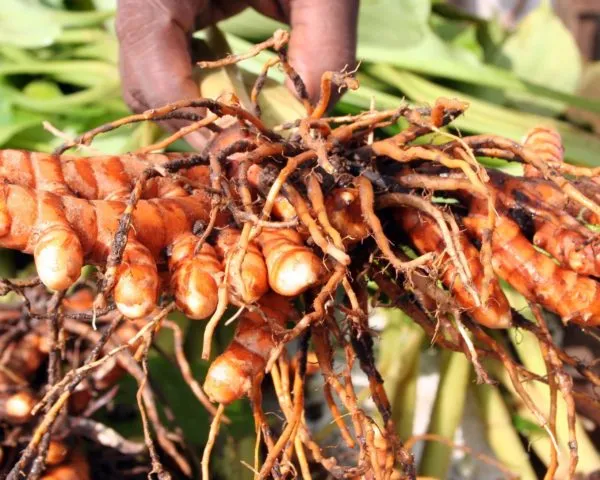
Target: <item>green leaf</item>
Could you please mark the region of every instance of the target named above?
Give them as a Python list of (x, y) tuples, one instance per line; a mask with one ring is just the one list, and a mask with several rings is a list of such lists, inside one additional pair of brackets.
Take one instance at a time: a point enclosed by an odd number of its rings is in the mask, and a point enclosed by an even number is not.
[(99, 60), (105, 61), (115, 65), (118, 63), (118, 44), (115, 38), (107, 36), (106, 40), (99, 41), (94, 43), (90, 43), (74, 48), (70, 53), (73, 58), (77, 58)]
[(13, 45), (4, 44), (0, 44), (0, 55), (4, 57), (2, 61), (7, 60), (14, 63), (26, 63), (33, 62), (37, 60), (33, 54), (26, 50), (22, 48), (17, 47)]
[(55, 98), (63, 96), (62, 92), (56, 83), (50, 81), (44, 80), (36, 80), (31, 82), (30, 82), (25, 86), (23, 90), (23, 94), (33, 99), (48, 99)]
[(521, 434), (526, 435), (536, 434), (539, 435), (544, 435), (545, 433), (544, 429), (542, 428), (534, 422), (517, 414), (514, 414), (512, 420), (515, 427)]
[(71, 114), (74, 108), (83, 113), (83, 107), (93, 103), (95, 107), (102, 107), (102, 100), (118, 95), (119, 89), (118, 83), (106, 82), (106, 84), (96, 86), (58, 98), (42, 99), (34, 99), (27, 96), (21, 92), (7, 85), (0, 84), (0, 94), (9, 102), (22, 108), (41, 113), (51, 114), (56, 113)]
[(501, 49), (509, 33), (505, 29), (500, 21), (496, 18), (493, 18), (488, 21), (478, 24), (478, 40), (484, 51), (484, 63), (492, 63), (499, 58)]
[(116, 10), (117, 6), (117, 0), (92, 0), (92, 2), (97, 10), (103, 10), (112, 11)]
[[(208, 413), (199, 402), (183, 378), (177, 367), (172, 363), (151, 351), (148, 362), (150, 380), (165, 398), (175, 417), (175, 424), (180, 427), (187, 442), (198, 447), (203, 446), (207, 439), (210, 420)], [(142, 433), (139, 412), (137, 408), (136, 394), (138, 386), (133, 377), (127, 375), (119, 384), (120, 388), (114, 404), (130, 407), (135, 413), (125, 421), (116, 421), (109, 419), (110, 424), (122, 434), (129, 438), (140, 438)], [(206, 371), (206, 364), (192, 364), (191, 367), (195, 378), (200, 379), (204, 378)], [(157, 406), (160, 413), (164, 413), (161, 400), (157, 398)], [(104, 412), (100, 412), (99, 416), (104, 416)]]
[[(156, 335), (153, 343), (161, 349), (161, 351), (169, 355), (173, 356), (175, 351), (174, 343), (174, 335), (173, 330), (166, 328), (162, 328)], [(184, 314), (178, 311), (170, 313), (167, 318), (171, 321), (178, 325), (184, 338), (188, 329), (190, 321)]]
[[(470, 360), (461, 352), (444, 351), (441, 355), (441, 374), (433, 410), (431, 415), (427, 432), (444, 437), (449, 440), (453, 440), (457, 429), (463, 416), (466, 398), (472, 367)], [(419, 469), (420, 474), (427, 477), (446, 478), (449, 470), (452, 450), (449, 446), (439, 442), (428, 442), (425, 446)]]
[(40, 0), (43, 4), (53, 8), (62, 8), (62, 9), (66, 8), (65, 4), (67, 0)]
[(88, 11), (63, 11), (46, 9), (46, 14), (48, 15), (60, 24), (63, 28), (81, 28), (99, 25), (114, 17), (114, 11), (110, 11), (100, 10), (96, 11), (92, 10)]
[(523, 92), (561, 102), (590, 111), (600, 112), (600, 102), (587, 99), (562, 91), (519, 78), (514, 72), (495, 66), (482, 63), (477, 55), (461, 46), (445, 43), (431, 28), (425, 21), (430, 2), (384, 0), (371, 0), (361, 4), (358, 29), (359, 29), (358, 58), (376, 64), (389, 64), (405, 69), (424, 74), (463, 82), (475, 85), (497, 88), (514, 92)]
[(12, 278), (16, 275), (15, 258), (15, 251), (10, 249), (0, 248), (0, 278)]
[(36, 125), (40, 125), (43, 120), (43, 116), (41, 115), (12, 108), (8, 102), (4, 101), (0, 101), (0, 146), (3, 146), (15, 136), (20, 133)]
[(388, 56), (387, 52), (375, 52), (373, 47), (388, 45), (390, 54), (395, 51), (409, 49), (420, 45), (430, 37), (432, 33), (428, 25), (431, 4), (429, 0), (363, 0), (360, 5), (360, 11), (358, 29), (359, 41), (359, 52), (366, 50), (372, 56), (379, 53)]
[(450, 45), (472, 52), (479, 60), (483, 60), (484, 53), (482, 47), (477, 38), (477, 25), (473, 23), (453, 21), (437, 15), (432, 15), (430, 22), (435, 33), (443, 40)]
[(415, 389), (421, 348), (425, 335), (422, 329), (416, 324), (401, 310), (389, 308), (377, 308), (373, 314), (383, 316), (386, 320), (385, 326), (381, 334), (378, 349), (378, 369), (384, 380), (384, 386), (392, 407), (392, 415), (394, 419), (400, 436), (405, 441), (412, 433), (415, 409)]
[[(530, 128), (541, 125), (547, 125), (552, 126), (558, 130), (562, 137), (565, 148), (565, 154), (568, 161), (589, 166), (600, 166), (600, 159), (597, 152), (600, 151), (600, 137), (584, 131), (568, 123), (549, 118), (517, 111), (496, 105), (445, 87), (433, 83), (423, 78), (408, 72), (399, 71), (384, 65), (369, 67), (369, 73), (393, 85), (404, 93), (413, 101), (421, 103), (433, 103), (438, 97), (457, 98), (469, 103), (469, 109), (465, 114), (454, 121), (452, 125), (462, 131), (474, 133), (492, 133), (519, 141)], [(349, 101), (357, 98), (349, 95), (344, 100)], [(383, 97), (390, 101), (391, 95), (387, 94)], [(396, 96), (397, 106), (401, 99)]]
[(62, 26), (56, 19), (45, 13), (49, 9), (44, 8), (39, 4), (24, 0), (3, 0), (0, 10), (0, 44), (7, 44), (25, 48), (36, 48), (48, 46), (52, 44), (62, 31)]
[[(540, 349), (540, 342), (534, 334), (527, 330), (512, 328), (507, 332), (513, 347), (524, 367), (534, 374), (542, 375), (546, 374), (546, 365)], [(594, 471), (600, 463), (600, 455), (586, 431), (580, 418), (576, 417), (576, 434), (580, 459), (577, 468), (577, 472), (586, 473)], [(567, 419), (568, 407), (561, 395), (557, 396), (556, 438), (559, 448), (558, 456), (564, 458), (568, 457), (569, 447), (569, 423)], [(541, 382), (526, 382), (522, 384), (541, 413), (549, 411), (550, 403), (550, 391), (548, 386)], [(519, 311), (525, 318), (535, 322), (535, 317), (530, 309), (526, 299), (510, 286), (502, 281), (502, 288), (510, 305), (515, 311)], [(523, 432), (529, 439), (535, 452), (547, 466), (550, 461), (550, 441), (545, 432), (541, 435), (526, 428)], [(523, 404), (519, 395), (515, 395), (515, 405), (519, 415), (539, 425), (538, 420)], [(514, 394), (514, 388), (507, 388)], [(504, 369), (503, 377), (508, 376)], [(504, 383), (505, 379), (499, 378)]]
[(272, 35), (275, 30), (288, 27), (281, 23), (262, 15), (253, 9), (246, 9), (241, 13), (229, 19), (218, 23), (218, 28), (227, 33), (242, 37), (248, 40), (256, 41), (260, 41)]
[[(549, 3), (543, 2), (540, 6), (528, 15), (519, 25), (515, 32), (506, 41), (501, 51), (503, 58), (509, 61), (511, 68), (519, 78), (544, 87), (571, 94), (575, 92), (580, 80), (582, 69), (582, 62), (580, 52), (572, 35), (555, 13)], [(525, 94), (518, 92), (509, 94), (515, 103), (527, 102), (536, 107), (538, 111), (550, 110), (551, 112), (558, 113), (564, 110), (564, 102), (549, 102), (531, 94)]]
[[(522, 480), (535, 480), (537, 477), (531, 465), (529, 455), (523, 446), (516, 429), (523, 424), (517, 424), (517, 418), (522, 419), (517, 415), (511, 415), (508, 407), (502, 396), (498, 387), (484, 384), (473, 386), (481, 417), (485, 427), (484, 433), (487, 441), (497, 458), (501, 462)], [(531, 422), (527, 422), (529, 427)]]
[(487, 23), (479, 17), (446, 1), (447, 0), (432, 0), (432, 11), (436, 14), (444, 17), (449, 19), (458, 20), (465, 20), (473, 22), (477, 22), (482, 24)]
[(32, 120), (26, 120), (18, 121), (10, 125), (0, 125), (0, 146), (3, 146), (10, 140), (19, 133), (39, 124), (42, 121), (38, 119)]
[[(222, 436), (224, 445), (219, 450), (219, 455), (214, 455), (213, 461), (214, 467), (213, 466), (214, 473), (220, 474), (218, 478), (242, 480), (253, 480), (255, 477), (254, 473), (247, 465), (253, 465), (256, 436), (252, 430), (245, 437), (235, 437), (224, 432)], [(245, 462), (245, 466), (242, 462)]]
[[(578, 90), (578, 94), (588, 98), (592, 98), (596, 99), (600, 98), (600, 62), (594, 62), (585, 67)], [(576, 123), (583, 123), (589, 125), (595, 133), (600, 134), (600, 114), (593, 113), (584, 111), (580, 109), (572, 108), (567, 111), (567, 117), (572, 121)]]
[(465, 50), (446, 44), (433, 31), (428, 23), (430, 11), (430, 2), (417, 0), (368, 0), (361, 3), (358, 27), (359, 37), (358, 58), (376, 63), (389, 63), (435, 75), (450, 78), (463, 77), (460, 71), (460, 66), (469, 65), (474, 69), (479, 63), (476, 56)]
[(100, 86), (107, 83), (115, 83), (119, 82), (119, 75), (117, 67), (105, 62), (88, 60), (48, 61), (46, 62), (38, 60), (26, 63), (24, 62), (13, 64), (6, 64), (0, 65), (0, 76), (27, 75), (46, 75), (59, 80), (64, 83), (68, 83), (73, 85), (86, 87), (91, 86)]

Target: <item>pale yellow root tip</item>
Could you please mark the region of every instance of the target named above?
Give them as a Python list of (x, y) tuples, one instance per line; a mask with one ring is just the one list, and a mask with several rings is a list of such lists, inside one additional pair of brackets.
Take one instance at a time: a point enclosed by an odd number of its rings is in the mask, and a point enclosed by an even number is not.
[(159, 281), (156, 270), (147, 265), (136, 265), (128, 267), (122, 271), (117, 281), (114, 292), (115, 303), (119, 311), (126, 317), (132, 319), (141, 318), (150, 314), (154, 309), (156, 305), (158, 291)]
[(34, 250), (34, 255), (37, 271), (41, 281), (51, 290), (63, 290), (69, 288), (79, 278), (83, 264), (83, 254), (81, 244), (75, 234), (71, 231), (64, 229), (54, 229), (41, 236)]
[(251, 385), (250, 379), (240, 374), (239, 365), (229, 362), (226, 357), (218, 357), (209, 368), (204, 385), (204, 391), (212, 402), (221, 403), (226, 405), (242, 397), (250, 389)]
[(289, 254), (280, 259), (277, 265), (270, 274), (269, 281), (271, 288), (278, 294), (289, 297), (298, 295), (320, 282), (320, 277), (323, 272), (322, 262), (315, 255), (302, 252), (302, 255)]
[(5, 407), (5, 412), (6, 418), (9, 422), (17, 424), (25, 423), (31, 420), (31, 412), (36, 402), (35, 398), (28, 392), (20, 392), (12, 395), (6, 400)]
[(199, 320), (208, 318), (215, 312), (217, 305), (218, 287), (214, 279), (209, 273), (202, 271), (198, 261), (195, 259), (190, 264), (185, 266), (177, 272), (177, 276), (174, 278), (176, 303), (188, 317)]

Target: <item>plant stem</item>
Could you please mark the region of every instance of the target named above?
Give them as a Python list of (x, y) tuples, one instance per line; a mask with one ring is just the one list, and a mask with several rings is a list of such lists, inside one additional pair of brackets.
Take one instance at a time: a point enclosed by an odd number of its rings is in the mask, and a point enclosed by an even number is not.
[(499, 461), (518, 475), (521, 480), (536, 480), (537, 476), (531, 466), (529, 456), (525, 450), (518, 435), (513, 426), (511, 415), (497, 387), (486, 385), (478, 385), (474, 389), (482, 419), (486, 427), (485, 433), (487, 441)]
[[(445, 437), (452, 441), (462, 418), (467, 391), (472, 369), (469, 359), (462, 353), (443, 351), (442, 356), (442, 371), (435, 402), (428, 429), (428, 433)], [(420, 475), (443, 479), (447, 478), (447, 474), (450, 466), (452, 451), (448, 445), (435, 442), (428, 442), (425, 447), (419, 470)]]

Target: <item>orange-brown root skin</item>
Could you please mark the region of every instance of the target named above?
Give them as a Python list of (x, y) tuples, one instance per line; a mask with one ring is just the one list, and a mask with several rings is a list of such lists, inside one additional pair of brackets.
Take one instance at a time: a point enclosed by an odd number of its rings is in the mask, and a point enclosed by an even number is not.
[(48, 449), (46, 459), (46, 464), (49, 466), (55, 466), (61, 464), (67, 457), (69, 453), (69, 449), (65, 442), (56, 440), (51, 440)]
[[(552, 259), (537, 251), (521, 233), (517, 224), (506, 216), (500, 215), (497, 219), (492, 241), (493, 251), (492, 263), (496, 274), (509, 283), (520, 293), (532, 302), (538, 303), (559, 315), (565, 321), (569, 321), (588, 326), (600, 325), (600, 284), (593, 279), (585, 277), (556, 265)], [(479, 238), (486, 224), (486, 216), (475, 213), (465, 218), (464, 223), (471, 234)]]
[[(598, 203), (600, 203), (600, 188), (599, 181), (596, 177), (591, 179), (583, 179), (575, 180), (572, 182), (578, 190), (580, 190), (584, 195)], [(566, 205), (566, 210), (575, 217), (581, 216), (586, 222), (591, 224), (600, 225), (600, 218), (593, 212), (581, 206), (575, 202), (571, 201)]]
[[(146, 169), (155, 165), (159, 166), (173, 159), (185, 158), (190, 155), (185, 153), (169, 154), (125, 154), (117, 156), (108, 155), (104, 156), (80, 157), (69, 155), (54, 155), (43, 153), (7, 149), (0, 151), (0, 176), (9, 183), (23, 186), (40, 191), (47, 191), (62, 195), (68, 195), (93, 200), (122, 200), (128, 197), (136, 181)], [(142, 198), (187, 196), (185, 189), (176, 181), (165, 178), (154, 178), (144, 188)]]
[[(402, 226), (409, 236), (414, 245), (420, 253), (434, 252), (443, 255), (441, 261), (443, 271), (442, 278), (444, 284), (451, 290), (460, 306), (477, 322), (491, 328), (508, 328), (511, 324), (511, 313), (509, 304), (495, 277), (491, 283), (490, 299), (486, 307), (476, 307), (469, 291), (465, 287), (449, 257), (445, 252), (445, 243), (442, 234), (434, 220), (429, 216), (408, 208), (402, 208), (394, 211), (394, 217)], [(484, 274), (478, 250), (472, 245), (466, 236), (461, 234), (459, 240), (472, 275), (474, 285), (478, 292), (482, 291)]]
[[(6, 212), (5, 216), (0, 216), (9, 222), (1, 225), (0, 246), (36, 254), (38, 258), (46, 259), (47, 252), (52, 258), (52, 262), (44, 260), (44, 265), (38, 265), (43, 280), (54, 273), (54, 265), (62, 263), (60, 283), (47, 282), (49, 287), (64, 287), (77, 280), (83, 259), (95, 265), (104, 265), (110, 251), (112, 241), (126, 206), (125, 202), (111, 201), (90, 201), (67, 196), (59, 197), (48, 192), (38, 192), (18, 185), (0, 184), (0, 212)], [(210, 209), (210, 197), (204, 191), (196, 191), (193, 196), (139, 201), (132, 215), (132, 225), (122, 261), (118, 266), (115, 288), (115, 300), (120, 311), (129, 318), (139, 318), (149, 313), (155, 304), (159, 282), (156, 261), (163, 261), (163, 251), (181, 234), (191, 231), (196, 221), (207, 222)], [(227, 222), (227, 215), (218, 215), (217, 226)], [(63, 232), (58, 236), (49, 237), (49, 232)], [(51, 273), (44, 277), (44, 267)], [(51, 229), (44, 228), (50, 221)]]
[(70, 454), (65, 463), (48, 469), (46, 473), (41, 478), (41, 480), (91, 480), (91, 471), (89, 463), (83, 452), (76, 450)]
[[(527, 133), (524, 139), (523, 144), (526, 148), (530, 150), (540, 159), (545, 163), (554, 162), (564, 162), (564, 149), (560, 133), (551, 127), (544, 127), (540, 126), (532, 129)], [(524, 167), (524, 175), (530, 177), (542, 177), (541, 172), (527, 163)]]
[(362, 214), (359, 197), (357, 189), (347, 188), (341, 188), (333, 191), (325, 198), (325, 205), (328, 217), (332, 225), (341, 235), (345, 245), (352, 245), (361, 241), (368, 237), (370, 233), (368, 227), (362, 218)]
[(117, 280), (114, 290), (114, 297), (117, 308), (128, 318), (135, 319), (141, 318), (149, 314), (155, 307), (158, 295), (159, 281), (156, 264), (150, 253), (143, 245), (130, 241), (126, 246), (122, 261), (117, 270)]
[(588, 239), (579, 233), (564, 227), (557, 226), (549, 222), (536, 222), (537, 230), (533, 238), (534, 244), (548, 252), (563, 265), (582, 275), (600, 276), (600, 240), (596, 238)]
[(300, 236), (295, 230), (287, 229), (263, 229), (257, 240), (263, 253), (267, 267), (269, 284), (272, 290), (283, 296), (295, 296), (318, 284), (322, 279), (324, 268), (321, 260), (309, 248), (304, 245)]
[[(156, 259), (161, 257), (163, 249), (172, 243), (176, 237), (182, 233), (191, 231), (196, 221), (208, 222), (211, 202), (208, 194), (198, 190), (191, 196), (179, 198), (169, 198), (139, 201), (132, 215), (132, 228), (138, 241), (148, 249)], [(63, 212), (68, 224), (75, 232), (82, 246), (84, 255), (94, 263), (102, 264), (105, 260), (120, 218), (126, 206), (125, 202), (97, 200), (89, 201), (73, 197), (66, 196), (57, 198), (52, 207), (56, 212)], [(6, 211), (9, 223), (0, 225), (0, 232), (6, 232), (0, 239), (0, 246), (30, 253), (34, 250), (37, 238), (35, 228), (38, 221), (37, 204), (40, 193), (25, 187), (5, 183), (0, 190), (0, 211)], [(217, 225), (224, 225), (228, 219), (228, 215), (220, 215), (217, 220)]]
[[(41, 332), (32, 332), (25, 335), (17, 341), (8, 345), (2, 354), (6, 360), (3, 366), (5, 369), (16, 374), (22, 378), (27, 379), (33, 376), (41, 366), (48, 354), (49, 348), (48, 342)], [(0, 382), (5, 383), (8, 381), (5, 373), (0, 370)]]
[[(272, 327), (263, 317), (260, 313), (247, 311), (240, 316), (233, 341), (227, 348), (225, 352), (214, 360), (209, 369), (204, 386), (204, 390), (211, 400), (219, 403), (228, 404), (246, 395), (251, 388), (253, 379), (258, 375), (262, 374), (269, 356), (276, 344)], [(289, 300), (270, 292), (259, 301), (259, 309), (275, 324), (283, 327), (286, 322), (296, 318), (296, 314)]]
[(572, 208), (573, 204), (556, 186), (541, 178), (533, 178), (525, 179), (494, 172), (490, 176), (495, 187), (504, 195), (518, 204), (522, 202), (542, 212), (533, 216), (533, 223), (535, 230), (533, 241), (535, 245), (545, 250), (564, 266), (580, 274), (596, 276), (600, 274), (600, 252), (597, 240), (581, 232), (588, 232), (571, 216), (580, 214), (579, 206), (574, 212)]
[[(278, 195), (274, 201), (272, 212), (273, 217), (280, 220), (287, 221), (294, 219), (298, 215), (292, 204), (282, 195)], [(261, 181), (260, 179), (263, 169), (261, 166), (255, 164), (250, 166), (247, 173), (247, 180), (249, 185), (255, 190), (260, 191), (260, 185)]]
[(33, 252), (37, 271), (41, 281), (49, 288), (53, 290), (63, 290), (68, 288), (79, 278), (83, 264), (83, 254), (81, 244), (75, 233), (70, 229), (55, 226), (51, 229), (45, 231), (39, 238)]
[(218, 285), (223, 274), (223, 268), (213, 247), (207, 243), (203, 244), (199, 253), (193, 255), (199, 238), (191, 233), (185, 233), (176, 239), (173, 245), (169, 262), (169, 268), (171, 272), (171, 279), (170, 284), (178, 307), (189, 317), (193, 319), (204, 319), (209, 317), (213, 314), (217, 307)]
[[(529, 202), (534, 201), (535, 205), (542, 209), (547, 209), (556, 212), (564, 212), (576, 218), (581, 215), (588, 223), (596, 224), (600, 221), (594, 213), (586, 209), (568, 197), (557, 185), (552, 182), (542, 178), (527, 178), (510, 176), (497, 171), (489, 171), (490, 177), (494, 186), (503, 192), (508, 196), (518, 201), (520, 193), (525, 193)], [(587, 196), (598, 202), (600, 201), (600, 185), (594, 185), (593, 182), (587, 182), (586, 185), (580, 185), (576, 179), (572, 183)]]
[[(254, 242), (250, 242), (241, 266), (241, 279), (236, 273), (230, 269), (228, 277), (229, 284), (232, 289), (234, 294), (240, 297), (244, 303), (252, 303), (258, 300), (268, 291), (269, 287), (267, 277), (267, 267), (263, 256), (258, 247)], [(240, 240), (240, 234), (239, 230), (232, 228), (227, 228), (220, 231), (217, 237), (215, 247), (218, 254), (222, 260), (224, 265), (229, 260), (230, 256), (235, 254), (235, 249), (238, 245)]]

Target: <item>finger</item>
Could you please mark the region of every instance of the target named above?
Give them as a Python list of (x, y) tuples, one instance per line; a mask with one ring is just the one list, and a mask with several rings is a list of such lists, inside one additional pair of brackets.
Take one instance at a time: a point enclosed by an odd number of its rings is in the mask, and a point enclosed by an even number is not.
[(311, 100), (316, 101), (319, 95), (319, 84), (321, 76), (325, 71), (338, 71), (347, 66), (351, 69), (355, 67), (358, 8), (358, 0), (290, 0), (290, 22), (292, 29), (290, 44), (290, 61), (305, 82)]
[[(120, 52), (120, 66), (124, 100), (135, 112), (160, 106), (179, 100), (197, 98), (199, 94), (198, 89), (192, 77), (192, 64), (189, 45), (190, 38), (194, 28), (194, 21), (198, 12), (205, 7), (206, 0), (119, 0), (116, 23)], [(206, 143), (206, 135), (198, 132), (185, 138), (197, 148)], [(172, 128), (181, 127), (181, 122), (168, 124)], [(202, 110), (195, 112), (203, 114)]]
[(198, 95), (197, 89), (192, 80), (192, 68), (189, 47), (189, 40), (194, 24), (194, 19), (201, 2), (196, 0), (154, 0), (143, 2), (136, 0), (121, 0), (118, 4), (116, 27), (120, 45), (120, 66), (125, 90), (126, 100), (137, 106), (149, 107), (183, 98), (192, 98)]
[(264, 15), (280, 22), (287, 23), (289, 24), (290, 10), (290, 0), (248, 0), (248, 4), (255, 10)]
[(216, 24), (221, 21), (233, 16), (239, 13), (248, 7), (250, 3), (246, 0), (212, 0), (205, 4), (204, 8), (200, 10), (196, 22), (197, 29), (201, 29)]

